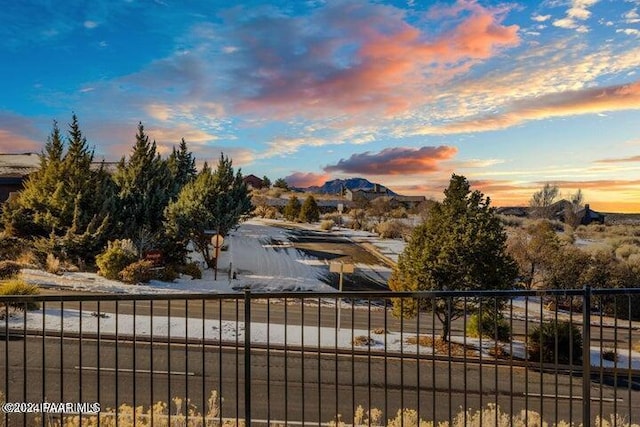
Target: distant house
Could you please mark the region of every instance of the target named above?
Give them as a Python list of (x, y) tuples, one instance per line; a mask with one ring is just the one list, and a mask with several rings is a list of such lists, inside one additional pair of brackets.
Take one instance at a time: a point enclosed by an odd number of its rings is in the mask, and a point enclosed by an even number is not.
[(346, 189), (345, 194), (345, 198), (349, 201), (356, 203), (359, 201), (370, 201), (382, 197), (386, 197), (395, 205), (401, 205), (409, 209), (418, 205), (427, 199), (423, 196), (406, 196), (395, 194), (386, 188), (379, 185), (375, 184), (373, 189), (369, 190), (360, 189), (354, 190)]
[(581, 219), (581, 225), (588, 225), (595, 222), (595, 223), (604, 224), (605, 220), (605, 215), (597, 212), (590, 209), (590, 205), (586, 204), (584, 209), (578, 212), (578, 215)]
[(246, 184), (249, 189), (260, 189), (264, 187), (264, 183), (263, 180), (252, 174), (251, 174), (249, 175), (248, 175), (243, 178), (243, 182)]
[(12, 193), (22, 190), (23, 185), (29, 174), (38, 170), (40, 163), (40, 158), (38, 154), (34, 153), (25, 153), (21, 154), (0, 154), (0, 203), (4, 203), (9, 198)]

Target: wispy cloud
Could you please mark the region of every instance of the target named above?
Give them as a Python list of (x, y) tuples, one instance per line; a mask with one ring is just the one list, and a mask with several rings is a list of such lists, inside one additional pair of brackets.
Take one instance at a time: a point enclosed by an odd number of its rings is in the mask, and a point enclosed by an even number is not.
[(401, 147), (385, 149), (377, 153), (366, 152), (353, 155), (347, 159), (340, 160), (337, 164), (327, 166), (323, 169), (327, 172), (340, 172), (350, 174), (381, 175), (422, 174), (439, 170), (438, 164), (442, 161), (452, 159), (458, 151), (456, 147), (446, 146), (435, 147), (427, 146), (418, 149), (414, 148)]
[(598, 163), (615, 163), (636, 162), (640, 162), (640, 155), (636, 155), (634, 156), (619, 158), (614, 158), (602, 159), (595, 161)]
[(439, 126), (424, 126), (414, 131), (418, 134), (451, 134), (487, 131), (508, 128), (528, 121), (585, 114), (594, 114), (607, 111), (635, 110), (640, 108), (640, 81), (624, 85), (615, 85), (610, 87), (586, 89), (547, 95), (540, 97), (516, 101), (507, 107), (505, 113), (480, 116), (475, 118), (446, 124)]
[(591, 13), (588, 9), (599, 1), (597, 0), (571, 0), (571, 7), (566, 12), (566, 17), (553, 21), (553, 25), (557, 27), (569, 29), (574, 29), (579, 32), (588, 32), (589, 28), (585, 25), (582, 22), (590, 18)]

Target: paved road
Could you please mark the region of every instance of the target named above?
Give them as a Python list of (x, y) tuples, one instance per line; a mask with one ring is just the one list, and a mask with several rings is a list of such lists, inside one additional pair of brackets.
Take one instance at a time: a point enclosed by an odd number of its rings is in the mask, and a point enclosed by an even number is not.
[[(369, 402), (390, 417), (401, 407), (418, 408), (425, 419), (448, 419), (450, 411), (454, 416), (460, 407), (476, 408), (497, 401), (504, 410), (532, 409), (543, 413), (546, 419), (580, 419), (582, 381), (579, 376), (543, 374), (517, 367), (497, 366), (491, 361), (481, 364), (401, 358), (339, 355), (314, 351), (287, 351), (286, 358), (281, 350), (254, 350), (251, 354), (251, 380), (252, 418), (314, 423), (331, 421), (339, 413), (349, 421), (358, 403), (367, 408)], [(41, 401), (45, 396), (48, 401), (100, 401), (103, 408), (114, 408), (123, 403), (148, 406), (153, 402), (171, 400), (175, 397), (189, 398), (199, 413), (211, 390), (217, 390), (224, 399), (222, 406), (222, 417), (244, 417), (244, 352), (228, 347), (157, 343), (153, 345), (121, 343), (116, 347), (114, 342), (89, 340), (30, 337), (25, 339), (4, 341), (0, 347), (0, 366), (8, 368), (0, 371), (0, 388), (8, 390), (7, 401)], [(607, 414), (617, 408), (618, 412), (640, 414), (640, 392), (632, 391), (630, 400), (626, 388), (604, 387), (601, 401), (597, 382), (592, 382), (593, 411)], [(10, 425), (22, 425), (24, 419), (20, 415), (10, 417)]]

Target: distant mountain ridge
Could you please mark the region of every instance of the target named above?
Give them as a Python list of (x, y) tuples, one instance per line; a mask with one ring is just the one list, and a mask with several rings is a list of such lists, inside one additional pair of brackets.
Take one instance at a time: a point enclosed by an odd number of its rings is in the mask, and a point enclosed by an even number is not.
[(305, 190), (303, 191), (327, 194), (339, 194), (342, 189), (343, 188), (351, 190), (373, 190), (377, 186), (381, 192), (387, 191), (391, 195), (398, 195), (381, 184), (373, 183), (366, 179), (355, 177), (357, 178), (341, 179), (336, 179), (326, 182), (321, 186), (313, 186), (302, 189)]

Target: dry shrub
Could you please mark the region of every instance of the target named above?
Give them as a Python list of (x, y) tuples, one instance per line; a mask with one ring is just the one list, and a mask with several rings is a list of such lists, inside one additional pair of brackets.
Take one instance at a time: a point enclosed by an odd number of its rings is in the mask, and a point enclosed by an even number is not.
[(353, 340), (353, 344), (356, 346), (369, 346), (374, 344), (376, 342), (371, 338), (367, 336), (361, 335), (360, 336), (356, 336)]
[(147, 283), (154, 278), (154, 271), (153, 269), (154, 265), (153, 261), (147, 260), (142, 260), (130, 264), (119, 273), (119, 277), (123, 282), (132, 284), (143, 283)]
[(406, 235), (410, 233), (409, 227), (404, 224), (400, 221), (396, 220), (391, 220), (380, 223), (376, 225), (375, 230), (382, 238), (401, 238)]
[(321, 230), (330, 231), (333, 227), (335, 225), (333, 220), (329, 220), (322, 220), (320, 224), (320, 228)]
[(273, 219), (277, 218), (278, 214), (278, 212), (277, 208), (270, 206), (259, 206), (255, 208), (254, 213), (257, 216), (268, 219)]
[(384, 328), (376, 328), (372, 330), (371, 329), (371, 333), (379, 335), (386, 334), (386, 332)]
[(15, 277), (19, 274), (22, 265), (14, 261), (0, 261), (0, 279), (7, 279)]
[(182, 275), (183, 273), (192, 277), (192, 280), (197, 279), (201, 279), (202, 277), (202, 272), (200, 268), (197, 263), (193, 262), (192, 262), (185, 264), (181, 269)]
[(640, 247), (636, 245), (626, 243), (621, 245), (615, 250), (615, 254), (617, 258), (626, 260), (632, 255), (640, 254)]
[(54, 274), (60, 274), (62, 271), (60, 259), (53, 255), (54, 254), (49, 253), (47, 256), (45, 264), (45, 268), (47, 272)]
[(284, 191), (283, 189), (275, 187), (272, 187), (274, 188), (270, 188), (267, 192), (267, 195), (270, 197), (276, 198), (280, 198), (282, 195)]
[(427, 335), (420, 335), (418, 336), (411, 336), (406, 339), (407, 344), (418, 345), (424, 347), (430, 347), (434, 348), (436, 354), (455, 356), (461, 356), (472, 357), (477, 356), (477, 352), (472, 349), (467, 349), (464, 345), (448, 341), (444, 341), (441, 337), (436, 337), (435, 342), (434, 342), (432, 337)]
[(331, 212), (329, 213), (328, 213), (321, 215), (321, 219), (324, 220), (332, 220), (335, 224), (339, 223), (342, 216), (340, 213), (336, 212)]
[(35, 253), (31, 250), (24, 250), (17, 256), (15, 261), (20, 264), (24, 268), (31, 268), (36, 269), (41, 267), (41, 262)]
[[(0, 287), (0, 295), (4, 296), (11, 295), (19, 295), (24, 296), (37, 295), (41, 292), (38, 286), (29, 284), (21, 279), (10, 279), (2, 284)], [(36, 302), (30, 302), (26, 304), (26, 310), (35, 310), (39, 308), (39, 304)], [(8, 306), (20, 310), (25, 309), (25, 303), (12, 303)]]

